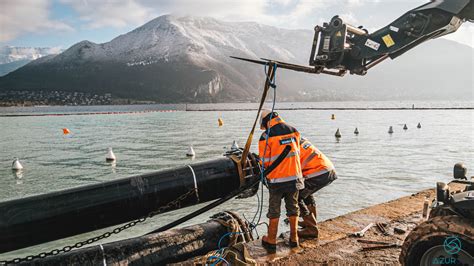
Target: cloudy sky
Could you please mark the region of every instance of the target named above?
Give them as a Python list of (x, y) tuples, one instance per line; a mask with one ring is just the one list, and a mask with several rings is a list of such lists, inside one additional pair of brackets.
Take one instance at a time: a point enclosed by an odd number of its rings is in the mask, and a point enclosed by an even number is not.
[[(341, 16), (348, 22), (357, 26), (362, 25), (371, 31), (383, 27), (409, 10), (429, 1), (430, 0), (0, 0), (0, 45), (47, 47), (57, 47), (66, 48), (79, 41), (88, 40), (98, 43), (108, 42), (118, 35), (129, 31), (156, 17), (166, 14), (209, 16), (230, 21), (254, 21), (280, 27), (302, 29), (311, 29), (316, 25), (329, 20), (336, 14)], [(474, 23), (465, 23), (458, 32), (451, 34), (447, 38), (472, 46), (474, 37)]]

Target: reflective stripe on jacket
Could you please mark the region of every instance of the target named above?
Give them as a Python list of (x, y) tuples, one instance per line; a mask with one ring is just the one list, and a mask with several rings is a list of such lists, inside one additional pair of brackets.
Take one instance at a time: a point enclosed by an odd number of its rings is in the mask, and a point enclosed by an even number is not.
[(300, 155), (302, 171), (304, 178), (306, 179), (321, 175), (330, 171), (334, 170), (334, 166), (330, 160), (318, 149), (311, 143), (302, 137), (301, 142)]
[(289, 145), (291, 149), (289, 153), (285, 158), (267, 177), (268, 183), (279, 183), (291, 181), (302, 178), (302, 174), (300, 162), (300, 134), (296, 129), (288, 125), (279, 116), (271, 119), (269, 122), (270, 131), (269, 129), (268, 144), (266, 138), (266, 131), (263, 133), (259, 141), (259, 154), (260, 158), (264, 163), (264, 167), (267, 168), (274, 162), (283, 151), (285, 147)]

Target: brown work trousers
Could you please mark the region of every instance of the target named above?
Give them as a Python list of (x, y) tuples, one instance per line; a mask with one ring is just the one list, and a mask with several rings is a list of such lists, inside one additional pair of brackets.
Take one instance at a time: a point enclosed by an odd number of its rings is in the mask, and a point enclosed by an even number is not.
[(306, 216), (310, 214), (310, 212), (306, 205), (316, 205), (315, 200), (313, 194), (323, 188), (330, 184), (337, 179), (336, 171), (331, 171), (318, 176), (307, 179), (305, 179), (304, 183), (305, 187), (299, 193), (298, 201), (299, 203), (300, 212), (302, 216)]
[(268, 219), (279, 218), (281, 213), (281, 202), (283, 198), (285, 202), (286, 214), (288, 217), (293, 216), (298, 216), (299, 214), (298, 198), (299, 192), (300, 182), (294, 181), (288, 181), (290, 182), (276, 183), (268, 183), (269, 195), (269, 207), (267, 215)]

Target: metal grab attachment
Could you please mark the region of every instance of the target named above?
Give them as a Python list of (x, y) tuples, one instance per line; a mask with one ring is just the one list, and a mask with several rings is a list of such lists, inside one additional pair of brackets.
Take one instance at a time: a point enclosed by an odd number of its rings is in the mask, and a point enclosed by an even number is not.
[(259, 180), (260, 176), (260, 168), (258, 164), (258, 156), (252, 153), (248, 153), (247, 157), (245, 161), (245, 166), (243, 169), (242, 165), (244, 160), (242, 156), (243, 156), (243, 148), (238, 150), (229, 151), (224, 155), (233, 160), (236, 165), (239, 176), (240, 188), (246, 187), (247, 189), (238, 194), (238, 198), (247, 198), (253, 196), (258, 191), (258, 186), (252, 185), (249, 186), (249, 184), (255, 184), (255, 181)]
[(328, 22), (314, 28), (314, 34), (308, 66), (294, 64), (265, 59), (257, 60), (237, 57), (233, 58), (264, 65), (271, 62), (276, 63), (278, 67), (296, 71), (317, 74), (326, 74), (338, 76), (342, 76), (346, 73), (361, 75), (365, 75), (369, 69), (389, 58), (393, 59), (412, 49), (422, 43), (454, 32), (466, 21), (472, 22), (474, 18), (474, 0), (438, 0), (427, 3), (409, 11), (386, 26), (370, 33), (361, 26), (356, 27), (346, 23), (339, 17), (335, 16)]

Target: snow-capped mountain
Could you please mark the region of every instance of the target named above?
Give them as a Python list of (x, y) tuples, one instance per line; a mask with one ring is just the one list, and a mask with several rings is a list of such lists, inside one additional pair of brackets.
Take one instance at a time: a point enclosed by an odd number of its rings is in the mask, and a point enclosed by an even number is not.
[(22, 47), (4, 46), (0, 46), (0, 77), (16, 69), (25, 65), (31, 61), (47, 55), (57, 54), (63, 51), (59, 48), (48, 48)]
[[(88, 41), (79, 42), (58, 55), (40, 58), (0, 79), (0, 89), (42, 89), (110, 93), (117, 97), (153, 100), (164, 102), (179, 102), (188, 101), (199, 102), (255, 100), (260, 94), (265, 77), (264, 67), (230, 59), (230, 55), (254, 58), (262, 57), (302, 64), (307, 64), (310, 52), (313, 32), (309, 30), (290, 30), (267, 26), (252, 22), (225, 22), (211, 18), (187, 16), (182, 17), (167, 15), (157, 18), (130, 32), (119, 36), (107, 43), (99, 44)], [(331, 77), (311, 75), (282, 70), (277, 71), (278, 95), (279, 99), (296, 100), (341, 99), (347, 97), (359, 98), (389, 95), (393, 98), (415, 95), (419, 97), (432, 92), (450, 95), (445, 89), (458, 88), (463, 94), (472, 84), (472, 63), (466, 53), (472, 54), (473, 48), (445, 40), (436, 40), (423, 45), (394, 61), (387, 61), (369, 72), (366, 77)], [(447, 73), (453, 76), (449, 83), (440, 82)], [(452, 62), (452, 69), (446, 67), (446, 62)], [(406, 69), (418, 69), (413, 72)], [(448, 47), (451, 52), (446, 54)]]

